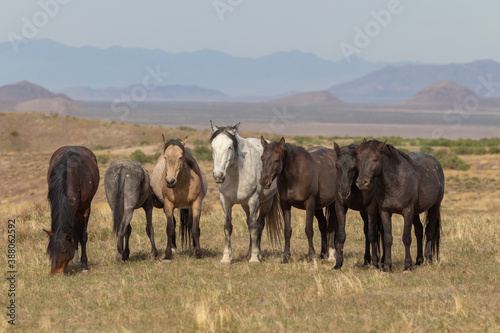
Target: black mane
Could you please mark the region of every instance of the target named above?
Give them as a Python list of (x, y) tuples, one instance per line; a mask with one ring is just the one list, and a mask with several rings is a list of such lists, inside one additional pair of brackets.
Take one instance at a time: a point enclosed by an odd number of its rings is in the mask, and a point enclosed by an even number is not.
[(235, 153), (237, 154), (239, 150), (238, 143), (238, 141), (236, 137), (236, 134), (233, 134), (232, 131), (237, 131), (237, 127), (236, 129), (235, 126), (221, 126), (212, 134), (209, 140), (210, 143), (219, 135), (222, 133), (229, 137), (232, 140)]
[[(413, 160), (409, 155), (393, 146), (392, 144), (387, 144), (382, 152), (382, 153), (386, 154), (386, 156), (394, 158), (398, 163), (402, 161), (401, 158), (403, 158), (409, 162), (410, 164), (415, 165), (414, 161)], [(374, 140), (370, 140), (361, 144), (358, 149), (360, 151), (368, 148), (370, 149), (374, 149), (383, 142), (381, 142), (375, 139)]]
[(171, 139), (166, 142), (165, 142), (163, 150), (164, 151), (170, 146), (176, 146), (182, 149), (185, 160), (189, 167), (195, 171), (201, 179), (201, 176), (202, 178), (201, 171), (195, 158), (192, 154), (191, 150), (183, 145), (181, 139)]
[(67, 244), (65, 240), (64, 233), (69, 233), (73, 232), (74, 226), (74, 214), (71, 207), (66, 193), (67, 185), (67, 170), (69, 158), (74, 157), (80, 160), (80, 155), (72, 151), (68, 151), (63, 154), (55, 164), (50, 173), (49, 180), (49, 186), (48, 197), (51, 207), (51, 231), (55, 234), (50, 238), (47, 251), (51, 258), (55, 258), (60, 250), (62, 245), (67, 248)]

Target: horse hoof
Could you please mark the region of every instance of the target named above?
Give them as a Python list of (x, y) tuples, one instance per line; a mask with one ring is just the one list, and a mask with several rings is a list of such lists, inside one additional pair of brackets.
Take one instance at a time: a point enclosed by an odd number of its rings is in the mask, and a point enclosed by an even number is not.
[(341, 265), (336, 264), (334, 267), (335, 270), (341, 270)]
[(124, 262), (124, 260), (121, 254), (117, 253), (116, 252), (115, 259), (118, 264), (123, 264)]
[(410, 267), (405, 267), (403, 271), (403, 273), (411, 273), (412, 272), (412, 268)]
[(162, 263), (169, 264), (173, 261), (170, 259), (164, 259), (163, 258)]
[(89, 269), (87, 268), (82, 268), (82, 269), (81, 273), (84, 274), (88, 274), (89, 273)]
[(255, 258), (251, 258), (249, 261), (250, 264), (259, 264), (262, 263), (258, 260), (260, 259)]
[(382, 272), (389, 273), (391, 272), (391, 268), (387, 266), (383, 266), (381, 270)]

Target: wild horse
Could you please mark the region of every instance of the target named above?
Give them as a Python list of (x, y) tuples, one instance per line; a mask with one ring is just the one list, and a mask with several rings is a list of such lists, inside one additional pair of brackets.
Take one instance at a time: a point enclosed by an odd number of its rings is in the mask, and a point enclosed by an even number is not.
[[(335, 269), (341, 269), (343, 262), (343, 248), (346, 237), (345, 229), (346, 221), (346, 214), (349, 209), (359, 211), (364, 223), (365, 245), (364, 264), (369, 266), (371, 259), (370, 248), (370, 244), (368, 232), (369, 227), (368, 220), (367, 208), (364, 201), (363, 194), (357, 187), (355, 182), (358, 176), (357, 161), (357, 150), (359, 145), (353, 144), (340, 148), (338, 144), (334, 142), (334, 148), (336, 152), (336, 161), (337, 177), (336, 182), (338, 190), (335, 194), (335, 209), (337, 216), (338, 223), (336, 235), (336, 241), (337, 257)], [(376, 216), (375, 232), (377, 235), (375, 242), (377, 251), (379, 250), (379, 240), (382, 233), (381, 221), (377, 211)]]
[(276, 181), (273, 181), (270, 187), (266, 189), (261, 186), (259, 181), (262, 171), (262, 163), (260, 159), (263, 149), (259, 139), (241, 137), (238, 130), (239, 124), (232, 126), (216, 126), (210, 121), (212, 134), (210, 139), (214, 160), (214, 166), (213, 177), (218, 186), (220, 194), (220, 200), (225, 216), (225, 245), (221, 264), (230, 264), (232, 260), (231, 236), (232, 232), (232, 207), (236, 204), (240, 204), (247, 215), (247, 222), (250, 238), (248, 255), (250, 263), (258, 263), (261, 259), (261, 239), (263, 228), (266, 224), (271, 243), (279, 241), (281, 228), (281, 220), (279, 204), (279, 197), (277, 193)]
[[(187, 136), (184, 140), (176, 139), (166, 140), (163, 135), (164, 145), (162, 155), (159, 157), (151, 178), (151, 186), (157, 198), (161, 200), (164, 205), (163, 208), (167, 218), (167, 232), (168, 240), (164, 260), (169, 262), (172, 258), (172, 250), (174, 242), (175, 232), (175, 227), (173, 213), (175, 208), (181, 209), (181, 227), (183, 241), (185, 238), (185, 233), (192, 235), (196, 258), (201, 258), (201, 251), (199, 239), (200, 235), (200, 231), (199, 224), (202, 206), (202, 202), (207, 192), (207, 182), (206, 177), (198, 162), (189, 149), (185, 147), (187, 140)], [(182, 215), (182, 208), (189, 208), (189, 221)], [(192, 230), (188, 229), (190, 225)]]
[[(359, 189), (366, 193), (372, 193), (370, 205), (375, 205), (381, 217), (384, 233), (385, 258), (383, 271), (390, 271), (392, 266), (391, 254), (392, 238), (392, 230), (391, 217), (393, 213), (401, 214), (404, 218), (404, 225), (403, 242), (405, 246), (405, 271), (411, 270), (412, 262), (410, 251), (411, 239), (411, 227), (419, 218), (420, 213), (427, 212), (425, 258), (431, 264), (434, 252), (439, 258), (440, 232), (441, 226), (440, 207), (444, 194), (445, 179), (441, 165), (435, 158), (428, 154), (421, 152), (414, 152), (407, 154), (386, 143), (375, 140), (366, 141), (366, 138), (358, 148), (358, 165), (359, 173), (356, 183)], [(368, 229), (373, 249), (375, 236), (373, 225), (373, 210)], [(378, 261), (377, 252), (372, 251), (372, 262), (376, 267)], [(417, 254), (417, 264), (419, 259), (419, 254)]]
[[(154, 240), (154, 229), (152, 223), (153, 199), (153, 194), (150, 185), (149, 175), (142, 165), (136, 161), (128, 159), (113, 161), (107, 169), (104, 177), (105, 191), (108, 203), (112, 211), (113, 221), (113, 228), (117, 236), (117, 251), (115, 258), (118, 263), (122, 263), (129, 258), (130, 251), (129, 246), (129, 240), (132, 229), (130, 224), (133, 216), (134, 209), (144, 208), (146, 216), (146, 231), (151, 243), (151, 254), (155, 259), (158, 255)], [(125, 249), (122, 245), (125, 237)]]
[[(268, 189), (272, 186), (273, 181), (277, 178), (277, 185), (280, 198), (280, 203), (285, 223), (284, 233), (285, 237), (285, 248), (283, 256), (283, 263), (288, 262), (290, 255), (290, 240), (292, 232), (291, 223), (291, 206), (306, 210), (306, 221), (305, 232), (307, 236), (309, 245), (309, 260), (313, 260), (315, 253), (313, 242), (313, 216), (317, 216), (321, 237), (321, 255), (326, 258), (328, 233), (330, 237), (330, 248), (333, 248), (334, 237), (333, 233), (336, 222), (330, 219), (335, 218), (334, 205), (336, 187), (335, 183), (336, 177), (335, 159), (336, 155), (334, 150), (321, 147), (314, 147), (308, 150), (292, 144), (286, 143), (284, 137), (278, 142), (269, 143), (261, 136), (261, 142), (264, 149), (262, 156), (263, 169), (260, 183), (263, 188)], [(327, 207), (331, 210), (329, 221), (324, 217), (322, 208)]]
[(95, 155), (87, 148), (79, 146), (66, 146), (58, 149), (54, 152), (50, 160), (47, 178), (48, 184), (48, 198), (51, 208), (51, 231), (43, 229), (50, 237), (47, 251), (51, 260), (51, 274), (61, 274), (73, 258), (74, 262), (78, 262), (78, 242), (82, 246), (81, 265), (82, 270), (88, 270), (86, 250), (88, 221), (91, 211), (91, 202), (97, 190), (99, 183), (99, 171)]

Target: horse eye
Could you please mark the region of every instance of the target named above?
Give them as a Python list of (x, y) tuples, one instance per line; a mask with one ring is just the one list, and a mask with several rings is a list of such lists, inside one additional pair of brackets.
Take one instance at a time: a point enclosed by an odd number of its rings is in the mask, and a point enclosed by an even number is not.
[(232, 150), (232, 147), (230, 146), (229, 145), (228, 150)]

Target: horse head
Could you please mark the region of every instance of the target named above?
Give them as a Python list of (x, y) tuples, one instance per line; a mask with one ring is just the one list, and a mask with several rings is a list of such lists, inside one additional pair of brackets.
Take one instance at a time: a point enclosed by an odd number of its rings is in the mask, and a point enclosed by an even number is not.
[(380, 175), (382, 172), (382, 152), (386, 146), (387, 140), (385, 142), (381, 142), (374, 140), (367, 141), (364, 139), (362, 143), (358, 148), (357, 156), (358, 155), (357, 163), (359, 174), (356, 183), (357, 187), (361, 190), (364, 191), (369, 189), (373, 179)]
[(261, 186), (266, 189), (270, 188), (273, 181), (283, 170), (283, 161), (285, 144), (285, 140), (283, 136), (279, 142), (274, 142), (268, 143), (261, 135), (261, 143), (264, 148), (263, 153), (261, 158), (263, 167), (260, 182)]
[(214, 164), (213, 177), (216, 183), (223, 183), (225, 179), (227, 169), (235, 159), (238, 154), (238, 141), (236, 136), (239, 132), (238, 128), (240, 123), (233, 126), (221, 126), (219, 127), (215, 125), (210, 120), (212, 135), (210, 139), (211, 147), (212, 147)]
[(75, 254), (75, 248), (72, 241), (72, 237), (71, 233), (64, 233), (61, 231), (54, 232), (43, 229), (49, 237), (49, 243), (47, 251), (49, 253), (51, 260), (51, 274), (54, 275), (63, 273), (68, 264), (73, 258)]
[(162, 133), (164, 145), (163, 157), (165, 161), (165, 181), (168, 188), (175, 188), (177, 182), (177, 178), (180, 171), (184, 165), (185, 161), (185, 145), (187, 141), (188, 137), (186, 136), (183, 140), (177, 139), (166, 140)]
[(337, 154), (336, 164), (337, 172), (337, 178), (338, 194), (342, 200), (348, 199), (351, 194), (352, 185), (358, 174), (356, 156), (356, 149), (354, 149), (354, 146), (348, 146), (340, 148), (337, 143), (334, 143), (334, 148)]

